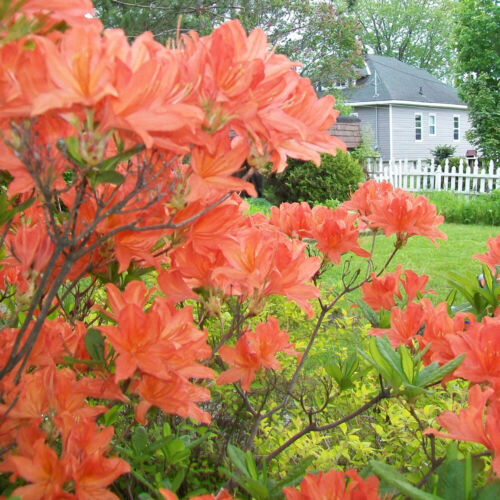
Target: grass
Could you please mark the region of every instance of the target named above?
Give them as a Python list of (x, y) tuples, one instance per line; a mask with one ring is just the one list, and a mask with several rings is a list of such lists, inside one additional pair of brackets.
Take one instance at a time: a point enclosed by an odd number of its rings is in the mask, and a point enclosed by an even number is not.
[[(434, 246), (427, 238), (415, 237), (410, 238), (407, 244), (394, 258), (388, 266), (388, 271), (394, 271), (397, 265), (414, 270), (418, 274), (427, 274), (430, 278), (427, 288), (435, 290), (437, 294), (430, 299), (436, 303), (445, 300), (450, 290), (447, 280), (448, 271), (477, 274), (481, 273), (481, 263), (471, 256), (476, 253), (483, 253), (487, 251), (486, 242), (489, 237), (496, 236), (500, 233), (500, 226), (484, 226), (447, 223), (439, 227), (448, 237), (447, 241), (439, 240), (439, 247)], [(390, 255), (394, 247), (395, 237), (387, 238), (380, 234), (376, 239), (374, 258), (375, 269), (379, 269), (383, 266), (386, 257)], [(338, 266), (324, 276), (326, 283), (333, 284), (338, 282), (341, 270)], [(371, 237), (365, 236), (360, 239), (363, 247), (368, 248), (371, 242)], [(352, 266), (365, 260), (355, 257), (352, 260)]]

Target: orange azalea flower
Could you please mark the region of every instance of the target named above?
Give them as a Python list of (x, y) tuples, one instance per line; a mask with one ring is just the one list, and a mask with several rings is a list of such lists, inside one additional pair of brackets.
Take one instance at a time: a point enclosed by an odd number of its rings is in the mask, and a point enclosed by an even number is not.
[(133, 280), (127, 284), (123, 293), (113, 284), (111, 283), (106, 284), (106, 291), (109, 305), (111, 312), (106, 311), (106, 315), (117, 322), (120, 312), (128, 305), (135, 305), (141, 309), (145, 307), (154, 289), (152, 289), (148, 292), (144, 283), (145, 282)]
[(468, 407), (462, 410), (457, 414), (450, 411), (446, 411), (437, 418), (437, 422), (450, 433), (445, 433), (439, 432), (433, 429), (427, 429), (425, 434), (432, 434), (436, 436), (463, 441), (470, 441), (482, 444), (488, 448), (493, 448), (485, 428), (484, 414), (486, 404), (495, 392), (492, 388), (485, 388), (483, 392), (479, 385), (474, 385), (469, 389), (468, 402)]
[(465, 358), (461, 365), (455, 370), (454, 375), (476, 383), (489, 382), (496, 391), (500, 391), (500, 317), (491, 318), (485, 317), (481, 323), (474, 324), (464, 332), (448, 336), (448, 342), (455, 357), (465, 353)]
[(150, 375), (144, 374), (139, 381), (134, 381), (131, 387), (132, 392), (139, 394), (142, 399), (135, 409), (135, 414), (137, 421), (144, 424), (147, 422), (146, 415), (151, 406), (157, 406), (165, 412), (178, 415), (183, 418), (190, 417), (199, 422), (207, 424), (211, 421), (210, 415), (206, 412), (201, 410), (196, 403), (210, 400), (210, 392), (205, 388), (192, 384), (185, 379), (176, 375), (172, 375), (165, 379), (160, 379)]
[(200, 287), (217, 290), (220, 286), (219, 280), (214, 276), (215, 270), (227, 264), (227, 262), (222, 251), (218, 248), (204, 248), (203, 253), (196, 251), (193, 243), (187, 243), (186, 245), (178, 247), (171, 252), (172, 270), (178, 270), (188, 287), (194, 289)]
[[(223, 245), (225, 240), (236, 231), (239, 231), (246, 223), (245, 215), (246, 205), (240, 197), (233, 193), (233, 196), (220, 205), (216, 207), (200, 217), (190, 224), (185, 232), (187, 237), (195, 249), (197, 253), (204, 254), (207, 250), (210, 251)], [(204, 206), (198, 202), (192, 202), (182, 212), (182, 217), (177, 216), (175, 221), (180, 222), (184, 219), (193, 216), (203, 210)]]
[(227, 294), (234, 294), (252, 296), (255, 290), (260, 291), (266, 286), (274, 266), (277, 240), (279, 236), (276, 232), (264, 231), (259, 229), (249, 228), (238, 233), (238, 237), (233, 237), (221, 246), (221, 250), (229, 265), (223, 266), (215, 270), (213, 275), (222, 285)]
[(424, 311), (424, 319), (425, 329), (423, 335), (418, 337), (422, 349), (429, 344), (432, 345), (424, 357), (425, 362), (437, 362), (441, 364), (447, 363), (455, 357), (450, 345), (449, 340), (453, 334), (463, 331), (468, 323), (476, 321), (472, 314), (457, 313), (452, 319), (449, 315), (447, 303), (443, 302), (434, 307), (429, 299), (424, 298), (420, 302)]
[[(190, 140), (197, 145), (204, 137), (200, 129), (204, 116), (203, 111), (193, 102), (185, 101), (193, 84), (182, 79), (180, 68), (182, 54), (170, 51), (155, 41), (150, 33), (145, 33), (138, 37), (129, 49), (123, 32), (115, 32), (105, 38), (108, 58), (115, 59), (115, 72), (116, 78), (113, 83), (116, 91), (109, 99), (100, 127), (102, 131), (114, 128), (132, 131), (139, 135), (149, 149), (155, 143), (162, 148), (161, 141), (166, 141), (168, 145), (165, 149), (181, 154), (188, 153)], [(197, 139), (195, 135), (199, 129), (201, 137)], [(142, 92), (136, 92), (136, 88), (141, 88)]]
[(3, 260), (4, 265), (13, 264), (16, 260), (19, 264), (22, 272), (25, 273), (29, 271), (33, 271), (37, 275), (43, 272), (52, 255), (54, 247), (45, 229), (45, 225), (41, 224), (35, 224), (31, 225), (23, 225), (19, 227), (14, 235), (9, 235), (7, 242), (10, 252), (12, 258)]
[(48, 407), (48, 412), (52, 415), (52, 419), (64, 438), (77, 422), (86, 418), (93, 418), (105, 412), (107, 408), (101, 405), (89, 406), (86, 400), (87, 396), (84, 384), (76, 380), (76, 375), (74, 371), (68, 368), (57, 369), (54, 365), (35, 372), (35, 376), (41, 385), (38, 390), (42, 387), (46, 394)]
[(188, 299), (192, 299), (196, 300), (198, 297), (185, 282), (180, 271), (170, 269), (161, 271), (157, 278), (158, 284), (161, 290), (166, 296), (167, 300), (174, 305), (180, 302)]
[(87, 330), (84, 324), (79, 321), (74, 328), (63, 318), (58, 318), (54, 320), (45, 320), (42, 326), (39, 336), (29, 357), (29, 365), (40, 367), (63, 363), (63, 357), (68, 356), (77, 357), (77, 352), (81, 359), (87, 359), (89, 357), (84, 345), (84, 338)]
[(361, 288), (363, 293), (362, 300), (368, 304), (374, 311), (378, 311), (382, 308), (388, 310), (392, 308), (395, 304), (395, 296), (401, 298), (400, 286), (401, 266), (398, 266), (394, 273), (387, 273), (383, 276), (379, 278), (375, 273), (371, 273), (371, 282), (364, 283)]
[(444, 217), (437, 214), (435, 206), (430, 203), (424, 196), (420, 195), (416, 198), (411, 194), (399, 188), (392, 191), (387, 191), (382, 199), (372, 201), (373, 205), (372, 214), (367, 218), (371, 226), (381, 228), (384, 232), (386, 236), (397, 234), (398, 240), (397, 244), (402, 245), (406, 244), (407, 238), (416, 235), (428, 237), (437, 247), (436, 238), (447, 239), (446, 234), (436, 228), (443, 223)]
[(55, 86), (54, 90), (41, 94), (35, 98), (32, 110), (32, 116), (38, 115), (50, 110), (61, 108), (69, 108), (75, 104), (79, 104), (90, 107), (94, 106), (105, 97), (118, 94), (112, 83), (114, 67), (113, 61), (106, 55), (105, 45), (101, 36), (102, 26), (75, 27), (65, 32), (58, 46), (49, 39), (42, 37), (37, 40), (43, 50), (49, 74)]
[(417, 293), (420, 295), (426, 293), (436, 293), (432, 290), (425, 290), (425, 287), (428, 281), (429, 277), (425, 275), (418, 276), (414, 271), (410, 270), (405, 270), (404, 275), (405, 279), (400, 281), (402, 284), (407, 296), (407, 301), (410, 302), (417, 297)]
[(118, 327), (110, 326), (100, 326), (99, 330), (105, 334), (117, 353), (115, 378), (116, 382), (131, 378), (138, 369), (145, 372), (168, 378), (169, 374), (167, 367), (160, 361), (167, 357), (171, 349), (166, 345), (160, 343), (161, 331), (162, 326), (158, 314), (153, 312), (147, 314), (134, 304), (127, 304), (120, 312), (118, 318)]
[(393, 307), (391, 311), (391, 317), (390, 321), (391, 325), (391, 329), (381, 329), (375, 328), (370, 330), (369, 334), (377, 336), (387, 335), (393, 347), (396, 348), (402, 344), (411, 346), (413, 340), (423, 325), (423, 321), (424, 313), (422, 307), (418, 304), (414, 303), (410, 303), (403, 312), (399, 307)]
[(115, 400), (128, 403), (129, 401), (128, 397), (124, 395), (120, 386), (115, 380), (115, 378), (112, 374), (105, 372), (101, 373), (94, 368), (92, 372), (95, 377), (91, 378), (89, 376), (81, 378), (79, 382), (83, 391), (87, 396), (98, 399)]
[(255, 377), (255, 373), (261, 368), (261, 362), (259, 358), (259, 354), (253, 347), (245, 333), (237, 342), (234, 348), (226, 345), (220, 347), (219, 354), (222, 359), (232, 367), (228, 370), (220, 374), (216, 381), (218, 385), (233, 383), (239, 380), (243, 389), (248, 392), (250, 391), (250, 385)]
[(169, 355), (163, 360), (167, 367), (178, 374), (187, 378), (193, 377), (198, 378), (213, 378), (214, 374), (212, 370), (195, 361), (205, 359), (211, 355), (212, 351), (207, 342), (208, 332), (200, 330), (193, 323), (192, 307), (186, 306), (179, 310), (172, 307), (168, 300), (157, 298), (152, 305), (151, 311), (159, 315), (162, 327), (160, 335), (160, 343), (170, 347)]
[(171, 377), (173, 372), (184, 377), (211, 378), (213, 374), (212, 370), (196, 362), (209, 356), (212, 351), (206, 342), (207, 338), (207, 332), (201, 331), (194, 327), (191, 308), (186, 307), (178, 311), (170, 307), (167, 301), (157, 298), (147, 314), (134, 304), (125, 304), (118, 314), (118, 326), (100, 326), (99, 329), (105, 334), (117, 353), (115, 378), (116, 382), (132, 377), (137, 369), (168, 381)]
[(293, 301), (304, 310), (308, 319), (312, 318), (314, 312), (312, 306), (309, 301), (313, 298), (319, 297), (320, 293), (318, 288), (312, 284), (308, 284), (319, 269), (321, 265), (321, 259), (318, 257), (306, 257), (305, 250), (305, 246), (301, 241), (284, 239), (280, 236), (279, 240), (276, 244), (276, 251), (274, 265), (269, 281), (264, 291), (265, 296), (275, 294), (284, 296)]
[(189, 186), (190, 190), (186, 201), (193, 201), (204, 198), (208, 190), (213, 189), (223, 193), (229, 191), (245, 191), (252, 196), (256, 198), (257, 194), (254, 185), (231, 175), (239, 170), (243, 164), (248, 152), (248, 146), (241, 141), (234, 141), (235, 145), (232, 149), (229, 145), (224, 146), (221, 140), (219, 140), (216, 154), (210, 154), (205, 149), (200, 147), (194, 148), (191, 154), (191, 160), (190, 165), (193, 172), (189, 179)]
[(72, 427), (63, 446), (63, 459), (66, 471), (72, 482), (76, 498), (84, 500), (97, 499), (115, 500), (119, 498), (105, 488), (121, 475), (130, 472), (130, 465), (125, 461), (116, 457), (104, 457), (113, 435), (113, 427), (107, 427), (99, 432), (93, 420), (82, 420)]
[(313, 238), (311, 229), (312, 217), (312, 212), (309, 204), (305, 202), (299, 203), (283, 203), (278, 207), (274, 206), (271, 208), (270, 223), (292, 238)]
[[(29, 16), (33, 15), (38, 16), (42, 15), (47, 17), (54, 23), (64, 21), (71, 26), (76, 26), (81, 25), (85, 26), (99, 24), (97, 19), (87, 17), (88, 14), (92, 14), (94, 10), (91, 0), (26, 0), (21, 5), (21, 12)], [(44, 25), (43, 29), (48, 31), (49, 26)]]
[(500, 233), (496, 238), (490, 237), (487, 242), (488, 250), (485, 254), (474, 254), (473, 257), (487, 264), (491, 270), (494, 276), (496, 273), (496, 266), (500, 264)]
[(24, 500), (37, 500), (41, 499), (54, 500), (69, 499), (74, 497), (62, 489), (69, 478), (62, 463), (53, 449), (45, 444), (44, 438), (40, 438), (32, 444), (33, 450), (32, 455), (28, 457), (15, 455), (10, 456), (8, 460), (12, 468), (10, 470), (27, 481), (30, 484), (16, 488), (12, 494), (14, 496), (18, 496)]
[(356, 214), (348, 213), (346, 209), (340, 208), (333, 210), (323, 206), (317, 206), (312, 209), (311, 233), (313, 237), (317, 242), (317, 248), (334, 263), (338, 265), (343, 254), (350, 252), (362, 257), (370, 257), (370, 253), (360, 247), (358, 242), (359, 230), (353, 226), (357, 218)]
[(276, 353), (282, 351), (289, 354), (298, 355), (293, 349), (293, 345), (289, 343), (288, 333), (279, 329), (279, 324), (276, 318), (270, 317), (266, 323), (259, 323), (254, 332), (248, 331), (241, 336), (234, 347), (223, 345), (219, 351), (220, 357), (232, 367), (230, 369), (220, 374), (216, 381), (218, 385), (233, 383), (240, 380), (242, 388), (248, 392), (257, 371), (262, 367), (278, 370), (282, 367), (275, 357)]
[(9, 197), (18, 194), (27, 193), (31, 191), (35, 186), (34, 180), (24, 165), (14, 154), (11, 149), (7, 147), (2, 139), (0, 139), (0, 158), (2, 158), (1, 169), (7, 171), (14, 179), (8, 184), (8, 193)]
[(345, 473), (339, 470), (331, 470), (325, 473), (309, 474), (305, 476), (300, 485), (300, 491), (294, 488), (287, 487), (282, 490), (287, 500), (381, 500), (378, 494), (379, 480), (374, 476), (370, 476), (364, 481), (354, 469), (350, 469)]
[(70, 369), (58, 369), (53, 365), (23, 375), (20, 385), (11, 387), (9, 391), (4, 394), (4, 404), (0, 405), (0, 415), (5, 414), (10, 405), (20, 392), (19, 400), (9, 412), (6, 417), (8, 421), (22, 424), (32, 420), (40, 422), (45, 415), (51, 415), (51, 420), (64, 437), (74, 424), (82, 418), (92, 418), (106, 411), (105, 406), (89, 406), (86, 401), (86, 394), (83, 385), (76, 378), (75, 372)]
[(370, 180), (359, 184), (359, 188), (353, 193), (348, 201), (344, 202), (341, 206), (349, 210), (355, 211), (360, 215), (360, 219), (357, 223), (361, 230), (367, 227), (373, 229), (377, 228), (370, 223), (370, 217), (374, 211), (374, 207), (373, 203), (378, 200), (383, 199), (391, 192), (394, 190), (393, 185), (386, 181), (378, 182), (374, 180)]
[(306, 283), (310, 281), (319, 268), (321, 263), (320, 258), (307, 258), (305, 254), (306, 245), (299, 241), (290, 239), (267, 224), (261, 225), (238, 231), (238, 238), (234, 237), (223, 242), (221, 250), (228, 263), (214, 270), (213, 276), (227, 295), (241, 295), (251, 297), (257, 305), (262, 297), (274, 294), (280, 294), (296, 302), (306, 313), (311, 318), (313, 314), (312, 306), (307, 301), (320, 295), (317, 288)]

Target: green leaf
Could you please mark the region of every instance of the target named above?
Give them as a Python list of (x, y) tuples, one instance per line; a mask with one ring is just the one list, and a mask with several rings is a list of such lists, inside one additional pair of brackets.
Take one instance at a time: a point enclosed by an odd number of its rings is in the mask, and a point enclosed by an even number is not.
[(178, 492), (177, 491), (181, 485), (184, 480), (186, 473), (186, 468), (185, 470), (184, 468), (179, 470), (175, 476), (170, 482), (170, 488), (168, 488), (174, 492)]
[(408, 349), (405, 345), (400, 345), (398, 349), (399, 355), (400, 355), (402, 372), (406, 378), (406, 381), (412, 384), (414, 377), (414, 362)]
[(33, 197), (13, 207), (14, 208), (7, 209), (8, 205), (6, 195), (2, 194), (0, 197), (0, 225), (2, 225), (6, 222), (14, 217), (14, 215), (25, 210), (31, 206), (35, 202), (35, 197)]
[(229, 458), (232, 464), (241, 472), (247, 477), (250, 477), (249, 471), (248, 471), (246, 463), (246, 454), (241, 450), (235, 446), (231, 444), (229, 444), (227, 449)]
[(463, 354), (443, 365), (438, 367), (437, 363), (433, 363), (424, 368), (418, 375), (416, 385), (423, 387), (433, 383), (437, 382), (456, 369), (462, 362), (465, 357), (465, 354)]
[[(488, 484), (480, 490), (476, 492), (474, 500), (498, 500), (500, 497), (500, 481), (498, 480)], [(451, 500), (457, 500), (456, 498)]]
[(246, 478), (239, 481), (239, 484), (254, 498), (258, 500), (265, 500), (270, 498), (269, 492), (266, 486), (262, 484), (258, 481), (252, 478)]
[(448, 458), (437, 470), (438, 477), (437, 492), (444, 500), (464, 500), (464, 473), (463, 462), (456, 460), (448, 460)]
[(149, 442), (147, 430), (142, 426), (138, 426), (134, 431), (131, 438), (131, 442), (132, 446), (138, 455), (142, 455), (146, 450), (148, 446), (148, 440)]
[(93, 328), (89, 328), (85, 337), (84, 342), (85, 347), (88, 353), (94, 361), (104, 361), (104, 338), (99, 330)]
[(101, 416), (103, 425), (108, 426), (115, 424), (118, 418), (119, 413), (123, 406), (121, 403), (115, 405), (108, 411)]
[(253, 457), (250, 451), (247, 450), (245, 455), (246, 455), (245, 459), (246, 465), (246, 467), (250, 476), (254, 479), (258, 479), (258, 474), (256, 465)]
[(378, 461), (370, 461), (370, 465), (374, 472), (381, 478), (404, 494), (412, 500), (442, 500), (442, 498), (427, 492), (422, 491), (407, 481), (403, 475), (388, 465)]
[(121, 174), (117, 172), (111, 170), (110, 172), (106, 170), (98, 173), (95, 178), (94, 184), (97, 185), (103, 183), (113, 184), (116, 185), (121, 185), (125, 181), (125, 177)]
[(80, 154), (80, 146), (79, 141), (77, 137), (68, 137), (65, 141), (67, 147), (67, 151), (71, 159), (75, 160), (78, 164), (82, 164), (83, 160)]
[(121, 163), (130, 159), (134, 155), (144, 150), (144, 145), (138, 145), (122, 153), (120, 153), (112, 157), (105, 160), (98, 165), (99, 172), (110, 171), (114, 171), (115, 167)]

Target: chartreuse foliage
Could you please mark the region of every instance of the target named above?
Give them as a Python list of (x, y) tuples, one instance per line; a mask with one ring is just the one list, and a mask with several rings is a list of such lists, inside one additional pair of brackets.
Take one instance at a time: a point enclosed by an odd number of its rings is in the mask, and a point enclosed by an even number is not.
[[(488, 240), (488, 252), (474, 256), (485, 264), (484, 288), (474, 289), (455, 276), (453, 284), (471, 303), (474, 312), (451, 314), (446, 301), (435, 305), (427, 298), (428, 277), (401, 266), (386, 270), (415, 237), (442, 240), (441, 218), (427, 199), (370, 180), (339, 207), (289, 202), (270, 209), (269, 216), (251, 213), (236, 191), (255, 192), (244, 176), (247, 169), (283, 171), (289, 157), (320, 163), (320, 153), (335, 153), (341, 142), (327, 133), (336, 116), (332, 97), (317, 98), (309, 82), (290, 69), (295, 64), (271, 50), (262, 31), (246, 34), (239, 22), (226, 22), (205, 38), (192, 33), (166, 48), (146, 33), (130, 44), (122, 31), (107, 31), (90, 15), (91, 2), (46, 0), (41, 12), (39, 2), (27, 1), (0, 7), (0, 59), (6, 70), (0, 82), (0, 150), (2, 177), (0, 240), (0, 489), (3, 497), (52, 500), (102, 498), (208, 499), (257, 498), (377, 500), (387, 491), (417, 498), (450, 497), (450, 490), (468, 500), (496, 494), (494, 477), (500, 473), (500, 359), (497, 270), (500, 259), (500, 237)], [(394, 238), (378, 262), (379, 233)], [(348, 298), (360, 289), (363, 307), (352, 311)], [(464, 483), (448, 488), (457, 471), (463, 471)], [(448, 449), (448, 439), (474, 443)], [(362, 246), (358, 237), (363, 227), (370, 243)], [(334, 284), (324, 278), (337, 269)]]

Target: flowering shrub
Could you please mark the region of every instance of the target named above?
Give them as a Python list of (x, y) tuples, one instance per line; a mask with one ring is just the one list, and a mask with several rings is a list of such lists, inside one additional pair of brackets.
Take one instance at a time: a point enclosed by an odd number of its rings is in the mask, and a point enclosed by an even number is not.
[[(0, 106), (2, 190), (0, 194), (0, 444), (3, 495), (31, 499), (151, 498), (208, 498), (257, 497), (377, 499), (383, 494), (374, 475), (363, 478), (353, 469), (311, 473), (307, 459), (276, 471), (276, 458), (306, 435), (330, 432), (393, 397), (413, 403), (445, 379), (462, 378), (472, 383), (468, 405), (460, 414), (445, 412), (437, 421), (446, 431), (420, 429), (427, 462), (421, 487), (433, 472), (444, 478), (440, 465), (449, 458), (436, 455), (435, 436), (481, 443), (493, 457), (491, 475), (499, 474), (497, 310), (449, 317), (445, 303), (435, 306), (424, 296), (427, 278), (404, 269), (382, 276), (385, 268), (410, 237), (444, 238), (435, 208), (422, 196), (416, 198), (388, 184), (366, 183), (338, 210), (303, 203), (274, 207), (270, 219), (260, 214), (245, 216), (246, 205), (235, 192), (254, 194), (253, 185), (235, 175), (245, 162), (253, 169), (284, 169), (288, 157), (319, 163), (320, 152), (334, 153), (342, 144), (326, 132), (336, 118), (332, 97), (316, 98), (310, 83), (292, 71), (294, 63), (270, 50), (260, 29), (247, 36), (237, 21), (226, 23), (205, 38), (191, 32), (165, 48), (146, 32), (130, 44), (121, 30), (103, 31), (88, 2), (29, 1), (5, 4), (0, 10)], [(306, 377), (304, 367), (326, 329), (340, 299), (360, 287), (368, 305), (381, 316), (391, 308), (390, 329), (374, 329), (358, 354)], [(295, 303), (312, 322), (303, 338), (267, 312), (276, 295)], [(262, 429), (299, 414), (305, 417), (301, 429), (264, 454), (255, 446)], [(352, 252), (366, 260), (363, 269), (344, 268), (341, 290), (320, 290), (320, 274)], [(371, 366), (366, 397), (336, 421), (329, 418), (335, 400), (360, 380)], [(418, 499), (426, 494), (377, 461), (370, 467), (386, 484)], [(382, 270), (371, 269), (377, 231), (396, 235), (396, 246)], [(373, 238), (370, 251), (358, 243), (359, 228), (370, 228)], [(214, 497), (200, 481), (198, 466), (213, 476)], [(495, 271), (496, 239), (481, 258)]]

